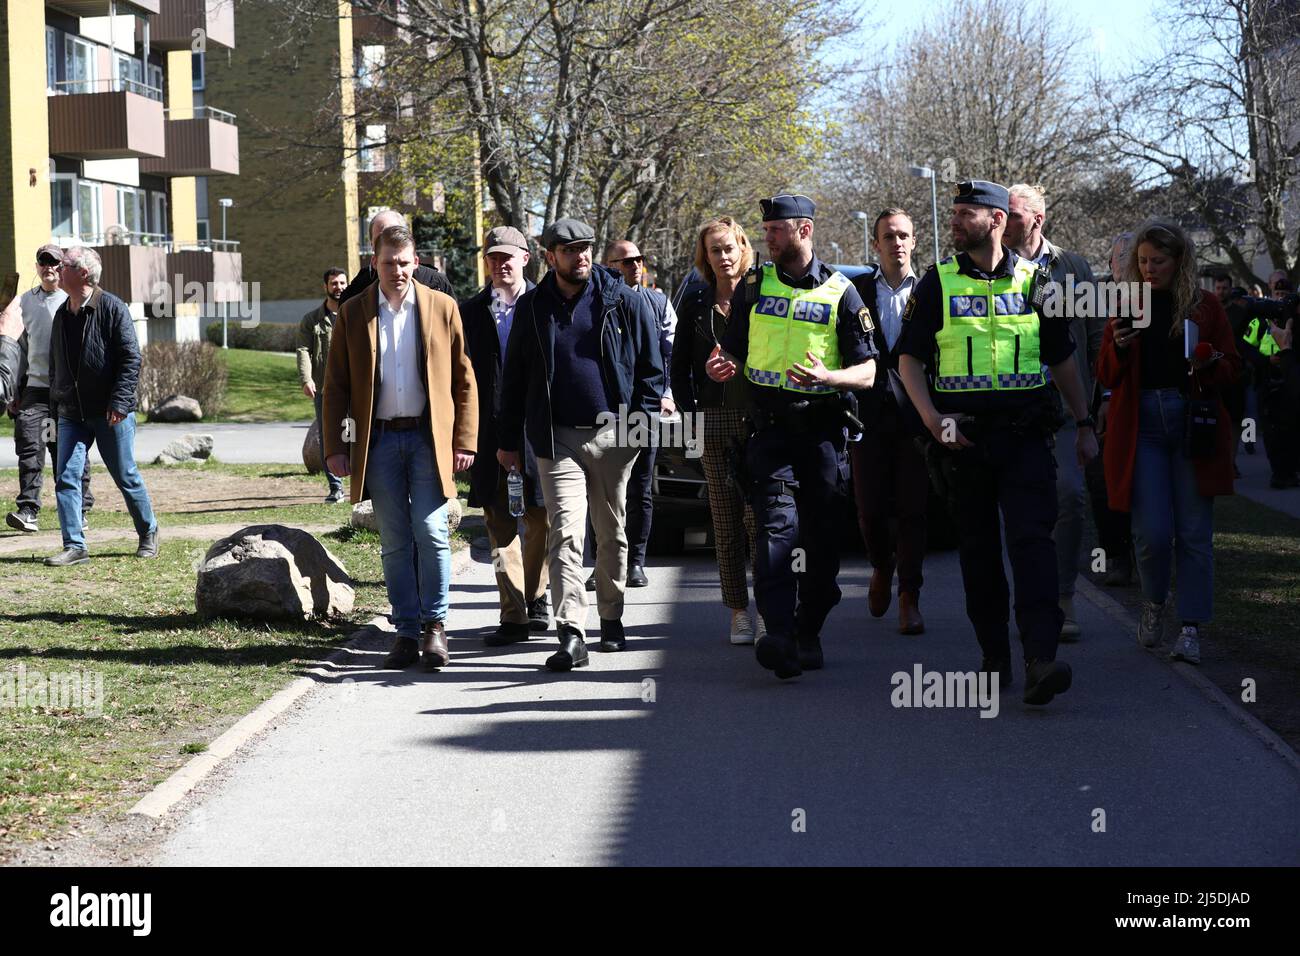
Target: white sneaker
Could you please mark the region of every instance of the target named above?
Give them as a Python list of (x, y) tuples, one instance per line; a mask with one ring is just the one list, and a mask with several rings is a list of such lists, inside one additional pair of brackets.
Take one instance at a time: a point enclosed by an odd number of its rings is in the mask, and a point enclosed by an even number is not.
[(1144, 600), (1142, 606), (1137, 637), (1140, 645), (1144, 647), (1155, 647), (1161, 640), (1163, 628), (1163, 620), (1166, 604), (1157, 604)]
[(1181, 629), (1179, 636), (1176, 640), (1170, 655), (1171, 660), (1182, 660), (1189, 663), (1196, 664), (1200, 663), (1199, 644), (1199, 636), (1197, 627), (1185, 624)]
[(729, 639), (732, 645), (749, 645), (755, 642), (754, 626), (747, 609), (733, 610)]

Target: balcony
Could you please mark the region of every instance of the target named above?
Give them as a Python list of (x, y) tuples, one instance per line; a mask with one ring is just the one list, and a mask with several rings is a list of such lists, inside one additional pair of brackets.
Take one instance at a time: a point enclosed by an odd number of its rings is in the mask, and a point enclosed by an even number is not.
[(96, 81), (80, 80), (62, 81), (47, 98), (49, 122), (50, 154), (90, 160), (164, 157), (166, 140), (161, 90), (135, 81), (107, 79)]
[(192, 49), (195, 30), (202, 30), (207, 43), (230, 49), (235, 46), (234, 15), (234, 0), (169, 0), (162, 11), (149, 18), (151, 47), (169, 51)]
[(190, 283), (199, 283), (202, 289), (202, 304), (247, 301), (242, 288), (242, 256), (238, 250), (238, 242), (214, 240), (204, 245), (188, 246), (168, 254), (166, 264), (169, 279), (175, 284), (175, 295), (179, 301), (195, 301), (194, 296), (185, 290)]
[[(45, 7), (78, 17), (105, 17), (114, 12), (111, 0), (46, 0)], [(116, 7), (115, 11), (117, 15), (157, 15), (161, 8), (161, 0), (116, 0)]]
[(167, 250), (171, 247), (167, 236), (128, 232), (118, 227), (111, 227), (105, 235), (82, 239), (81, 244), (94, 249), (101, 259), (102, 267), (100, 286), (127, 302), (150, 302), (158, 295), (158, 284), (167, 282)]
[(165, 155), (160, 159), (141, 159), (141, 173), (168, 176), (192, 176), (239, 175), (239, 138), (234, 115), (205, 105), (177, 112), (166, 111), (165, 134)]

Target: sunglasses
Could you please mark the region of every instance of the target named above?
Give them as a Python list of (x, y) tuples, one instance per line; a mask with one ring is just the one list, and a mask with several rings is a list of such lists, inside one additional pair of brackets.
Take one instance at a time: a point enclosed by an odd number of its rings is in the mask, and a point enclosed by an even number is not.
[(53, 267), (58, 267), (62, 265), (62, 260), (48, 256), (42, 256), (37, 259), (37, 264), (42, 267), (48, 268)]
[(620, 263), (631, 264), (642, 264), (646, 258), (642, 255), (632, 256), (615, 261)]

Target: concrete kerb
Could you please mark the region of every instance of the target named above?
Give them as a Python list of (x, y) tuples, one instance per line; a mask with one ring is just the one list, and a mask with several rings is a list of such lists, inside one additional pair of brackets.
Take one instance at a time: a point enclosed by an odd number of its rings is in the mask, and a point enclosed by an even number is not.
[[(1160, 648), (1147, 650), (1163, 660), (1184, 680), (1201, 692), (1208, 700), (1217, 705), (1287, 763), (1294, 772), (1300, 775), (1300, 755), (1284, 740), (1257, 718), (1244, 709), (1234, 700), (1200, 672), (1196, 665), (1180, 662), (1169, 661), (1160, 654)], [(1075, 589), (1083, 592), (1088, 600), (1122, 626), (1125, 633), (1132, 635), (1136, 647), (1136, 623), (1123, 605), (1080, 573)]]
[[(205, 751), (196, 755), (153, 789), (128, 810), (127, 814), (160, 820), (193, 789), (224, 762), (271, 725), (273, 721), (321, 684), (336, 682), (333, 667), (341, 663), (377, 630), (392, 630), (385, 616), (381, 615), (373, 618), (355, 632), (349, 641), (265, 701), (214, 740)], [(453, 555), (452, 575), (474, 560), (467, 548)]]

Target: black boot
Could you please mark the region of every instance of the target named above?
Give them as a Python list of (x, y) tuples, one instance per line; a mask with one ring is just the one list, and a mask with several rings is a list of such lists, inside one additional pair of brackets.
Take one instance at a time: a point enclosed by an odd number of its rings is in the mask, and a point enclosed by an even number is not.
[(615, 652), (624, 650), (627, 646), (623, 626), (621, 620), (612, 620), (600, 619), (600, 626), (601, 638), (599, 648), (602, 652)]
[(549, 670), (557, 672), (567, 672), (577, 667), (587, 666), (588, 662), (588, 652), (581, 632), (576, 628), (570, 625), (564, 625), (560, 631), (560, 650), (547, 659), (545, 666)]

